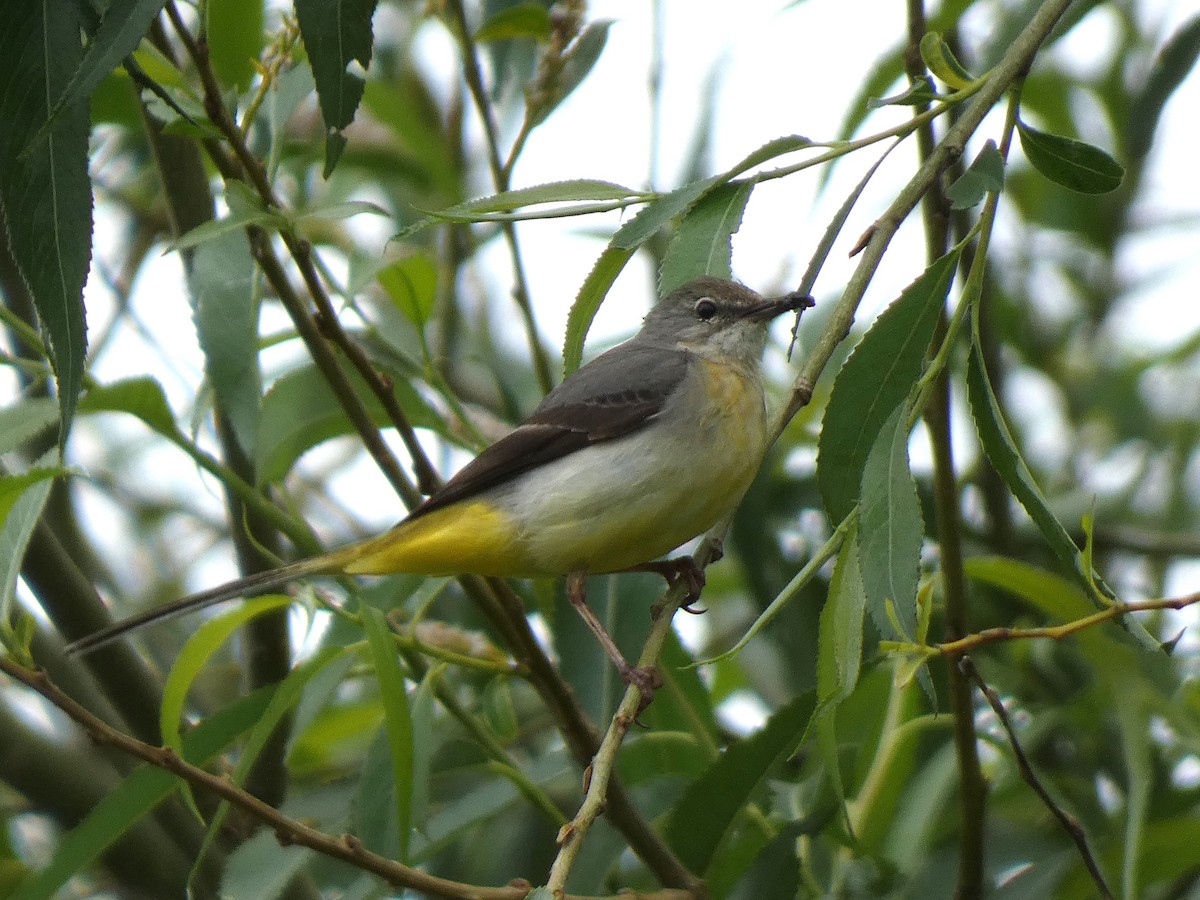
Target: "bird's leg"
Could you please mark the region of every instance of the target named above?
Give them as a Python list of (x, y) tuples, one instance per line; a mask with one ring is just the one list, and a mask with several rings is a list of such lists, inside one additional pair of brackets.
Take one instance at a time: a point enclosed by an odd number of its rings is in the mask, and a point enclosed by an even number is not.
[(706, 610), (693, 608), (693, 604), (698, 600), (706, 581), (705, 574), (690, 555), (677, 558), (646, 563), (633, 567), (628, 571), (642, 571), (655, 573), (664, 578), (670, 588), (681, 582), (687, 586), (687, 594), (680, 608), (691, 614), (701, 614)]
[(647, 707), (653, 698), (654, 691), (663, 685), (662, 675), (652, 666), (643, 668), (630, 665), (625, 659), (615, 642), (586, 602), (586, 573), (574, 572), (567, 576), (567, 596), (584, 621), (593, 632), (604, 650), (613, 662), (624, 682), (637, 687), (641, 693), (641, 702), (638, 709), (638, 715)]

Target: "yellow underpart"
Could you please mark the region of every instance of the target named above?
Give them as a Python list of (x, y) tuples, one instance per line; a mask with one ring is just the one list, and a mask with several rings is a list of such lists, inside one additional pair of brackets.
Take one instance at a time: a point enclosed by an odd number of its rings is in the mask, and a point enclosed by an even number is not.
[(342, 569), (348, 574), (375, 575), (398, 573), (414, 573), (430, 575), (450, 575), (468, 573), (483, 575), (521, 577), (535, 574), (518, 537), (518, 530), (511, 517), (488, 502), (479, 500), (458, 502), (402, 522), (390, 531), (354, 548), (354, 558)]

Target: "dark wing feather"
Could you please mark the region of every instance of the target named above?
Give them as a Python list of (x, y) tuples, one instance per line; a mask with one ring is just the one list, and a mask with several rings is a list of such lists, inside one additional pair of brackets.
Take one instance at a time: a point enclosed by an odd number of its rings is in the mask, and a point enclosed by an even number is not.
[(517, 429), (482, 452), (442, 488), (411, 514), (416, 516), (469, 497), (589, 445), (623, 436), (639, 429), (659, 413), (686, 373), (688, 358), (684, 351), (628, 344), (600, 356), (571, 375), (551, 393)]

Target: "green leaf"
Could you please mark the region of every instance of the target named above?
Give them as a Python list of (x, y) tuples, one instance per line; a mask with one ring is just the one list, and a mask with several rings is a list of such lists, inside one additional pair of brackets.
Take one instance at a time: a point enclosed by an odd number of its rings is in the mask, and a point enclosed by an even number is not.
[(217, 409), (228, 421), (239, 445), (248, 457), (253, 457), (262, 392), (262, 379), (258, 353), (258, 330), (259, 306), (255, 291), (255, 265), (246, 233), (239, 229), (221, 235), (196, 247), (188, 271), (190, 295), (198, 341), (205, 358), (205, 373), (214, 391)]
[[(106, 794), (87, 814), (81, 822), (56, 841), (54, 853), (47, 865), (23, 880), (7, 900), (43, 900), (56, 896), (58, 891), (98, 858), (113, 843), (178, 788), (180, 781), (169, 772), (146, 765), (136, 770), (115, 789)], [(184, 758), (196, 765), (206, 765), (258, 720), (269, 702), (274, 686), (269, 686), (237, 700), (230, 706), (212, 715), (189, 731), (184, 739)]]
[(387, 211), (377, 204), (368, 201), (358, 200), (336, 202), (319, 202), (307, 207), (296, 216), (296, 222), (301, 223), (307, 221), (333, 221), (345, 219), (364, 214), (388, 216)]
[(659, 229), (689, 209), (709, 191), (723, 182), (722, 177), (712, 177), (690, 183), (649, 203), (617, 231), (585, 280), (568, 315), (567, 331), (563, 352), (565, 373), (569, 374), (579, 367), (586, 335), (603, 299), (618, 275), (638, 248), (657, 233)]
[(731, 278), (732, 236), (740, 226), (745, 208), (753, 189), (753, 183), (746, 182), (741, 184), (724, 184), (708, 193), (694, 205), (683, 219), (665, 254), (659, 275), (659, 295), (664, 296), (696, 277), (710, 275), (726, 279)]
[(135, 416), (157, 433), (173, 438), (177, 437), (180, 433), (162, 387), (156, 380), (150, 377), (136, 377), (93, 387), (81, 398), (79, 409), (81, 413), (92, 414), (104, 412), (124, 412)]
[(280, 214), (267, 208), (259, 197), (240, 181), (233, 180), (226, 184), (226, 200), (229, 210), (229, 214), (220, 219), (206, 222), (190, 230), (167, 245), (166, 252), (184, 250), (215, 240), (232, 232), (240, 232), (248, 225), (256, 225), (269, 229), (280, 229), (288, 226), (287, 220)]
[(427, 323), (436, 299), (437, 287), (437, 270), (431, 259), (423, 254), (414, 254), (389, 264), (377, 272), (376, 278), (395, 305), (416, 328), (423, 329)]
[(208, 0), (203, 8), (206, 12), (206, 33), (209, 57), (213, 68), (222, 86), (233, 86), (240, 92), (249, 88), (256, 72), (255, 62), (259, 57), (265, 40), (263, 0)]
[(408, 860), (410, 827), (409, 814), (413, 790), (414, 756), (413, 726), (404, 677), (398, 661), (397, 648), (384, 613), (376, 607), (361, 604), (360, 611), (372, 662), (379, 688), (385, 715), (384, 719), (392, 768), (392, 789), (396, 812), (398, 846), (395, 850), (399, 861)]
[[(256, 471), (261, 485), (282, 479), (303, 453), (330, 438), (355, 432), (336, 396), (316, 366), (306, 366), (277, 380), (263, 397), (256, 448)], [(393, 384), (393, 393), (412, 425), (444, 433), (445, 424), (406, 381), (396, 380)], [(392, 424), (379, 401), (356, 373), (346, 374), (376, 424), (385, 427)]]
[(730, 170), (727, 175), (732, 176), (745, 172), (780, 156), (819, 145), (802, 135), (787, 135), (769, 141), (748, 155)]
[(48, 341), (49, 358), (56, 376), (60, 414), (59, 446), (63, 446), (70, 429), (83, 377), (87, 341), (82, 291), (91, 259), (92, 193), (88, 170), (89, 111), (86, 100), (64, 106), (49, 134), (34, 151), (22, 158), (24, 148), (50, 116), (82, 59), (80, 7), (69, 0), (0, 3), (0, 85), (0, 123), (0, 205), (4, 210), (9, 249), (31, 297)]
[(1062, 136), (1039, 131), (1018, 120), (1017, 127), (1022, 149), (1031, 165), (1046, 178), (1069, 189), (1086, 194), (1103, 194), (1116, 190), (1124, 178), (1124, 168), (1106, 152), (1090, 144)]
[(953, 90), (960, 90), (970, 85), (973, 81), (972, 77), (960, 64), (940, 34), (929, 32), (923, 36), (919, 46), (921, 57), (930, 72)]
[(847, 359), (834, 383), (818, 443), (817, 477), (829, 519), (835, 523), (844, 520), (858, 502), (866, 459), (884, 423), (900, 403), (906, 399), (921, 373), (938, 318), (953, 279), (958, 256), (955, 251), (934, 262), (882, 313)]
[(569, 374), (578, 368), (582, 360), (583, 348), (588, 330), (605, 296), (626, 264), (632, 257), (635, 250), (610, 245), (602, 253), (585, 279), (568, 314), (563, 353), (564, 374)]
[(859, 551), (867, 608), (881, 634), (890, 632), (888, 609), (890, 605), (902, 630), (901, 638), (912, 641), (917, 633), (917, 594), (920, 554), (924, 525), (915, 484), (909, 466), (907, 404), (902, 402), (892, 413), (881, 429), (864, 465), (858, 533)]
[(861, 662), (863, 621), (866, 603), (856, 527), (852, 526), (848, 532), (840, 550), (829, 585), (828, 597), (820, 613), (817, 676), (818, 699), (823, 709), (844, 699), (852, 692), (858, 680)]
[(1022, 455), (1005, 421), (986, 372), (979, 332), (978, 314), (976, 310), (966, 379), (969, 406), (984, 453), (1014, 495), (1021, 503), (1062, 565), (1077, 575), (1084, 587), (1089, 583), (1082, 568), (1081, 553), (1067, 531), (1050, 509), (1048, 502)]
[(1003, 188), (1004, 176), (1004, 161), (997, 148), (995, 142), (989, 139), (964, 173), (946, 189), (946, 193), (953, 209), (964, 209), (973, 207), (981, 202), (988, 192), (998, 192)]
[(33, 151), (53, 126), (64, 109), (78, 103), (86, 102), (101, 83), (128, 56), (134, 51), (165, 4), (165, 0), (111, 0), (101, 17), (98, 28), (88, 39), (86, 48), (66, 88), (56, 102), (47, 119), (27, 146), (25, 153)]
[(0, 529), (6, 524), (7, 518), (14, 506), (30, 488), (58, 477), (66, 477), (73, 473), (69, 468), (55, 467), (34, 468), (22, 473), (0, 475)]
[(515, 38), (530, 37), (540, 41), (547, 41), (553, 32), (553, 25), (547, 7), (541, 3), (531, 1), (521, 2), (495, 12), (475, 33), (474, 38), (477, 42), (487, 42)]
[(1131, 158), (1140, 159), (1146, 156), (1153, 144), (1153, 138), (1167, 102), (1194, 71), (1200, 54), (1200, 12), (1180, 27), (1163, 45), (1142, 83), (1129, 103), (1125, 129), (1125, 145)]
[(739, 812), (749, 801), (756, 787), (795, 745), (797, 737), (805, 728), (814, 710), (814, 694), (806, 693), (796, 697), (773, 715), (762, 730), (730, 746), (703, 776), (690, 784), (669, 813), (663, 828), (664, 837), (686, 867), (697, 874), (706, 872), (723, 837), (739, 818)]
[(537, 185), (503, 192), (468, 201), (430, 214), (435, 218), (447, 221), (466, 222), (486, 220), (486, 216), (491, 213), (510, 212), (517, 209), (551, 203), (574, 203), (634, 199), (647, 196), (642, 192), (608, 181), (592, 179), (575, 179)]
[(901, 93), (881, 98), (870, 97), (866, 104), (866, 109), (875, 109), (893, 105), (902, 106), (923, 106), (931, 104), (940, 99), (930, 79), (923, 77), (911, 83), (908, 88)]
[(302, 878), (307, 867), (319, 856), (315, 850), (302, 846), (282, 846), (278, 836), (269, 829), (263, 829), (239, 844), (229, 856), (222, 874), (219, 897), (223, 900), (275, 900), (288, 896), (287, 887)]
[(47, 431), (57, 423), (57, 405), (51, 400), (44, 398), (26, 398), (9, 407), (0, 408), (0, 454), (9, 453), (36, 436)]
[(327, 135), (325, 178), (329, 177), (340, 153), (338, 141), (331, 145), (327, 142), (336, 136), (345, 147), (340, 132), (351, 123), (363, 94), (365, 80), (354, 69), (355, 62), (364, 74), (370, 64), (373, 48), (372, 18), (376, 7), (376, 0), (296, 0), (294, 7), (302, 38), (308, 53)]
[(594, 66), (605, 46), (608, 30), (612, 23), (610, 20), (597, 20), (588, 24), (572, 43), (566, 53), (561, 67), (554, 82), (548, 85), (542, 85), (540, 91), (529, 99), (526, 114), (527, 127), (532, 128), (544, 121), (553, 111), (583, 80)]
[[(48, 498), (53, 483), (51, 479), (45, 478), (27, 486), (9, 506), (0, 529), (0, 627), (9, 622), (17, 581), (29, 542)], [(46, 453), (43, 461), (52, 461), (53, 453)]]
[(251, 620), (266, 613), (289, 606), (294, 601), (289, 595), (269, 594), (246, 600), (228, 613), (207, 621), (198, 627), (183, 646), (164, 683), (162, 704), (160, 711), (160, 729), (164, 745), (181, 753), (184, 746), (181, 725), (187, 696), (195, 679), (211, 657), (236, 630)]

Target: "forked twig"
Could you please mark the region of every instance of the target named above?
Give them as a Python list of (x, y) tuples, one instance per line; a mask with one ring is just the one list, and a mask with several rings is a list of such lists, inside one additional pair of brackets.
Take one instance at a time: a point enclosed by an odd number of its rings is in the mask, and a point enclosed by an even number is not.
[(986, 682), (970, 657), (965, 655), (959, 659), (960, 670), (975, 682), (997, 716), (1008, 737), (1020, 775), (1059, 822), (1075, 843), (1086, 867), (1104, 900), (1112, 900), (1113, 894), (1089, 846), (1086, 835), (1078, 819), (1058, 805), (1042, 784), (1022, 748), (1001, 698)]

